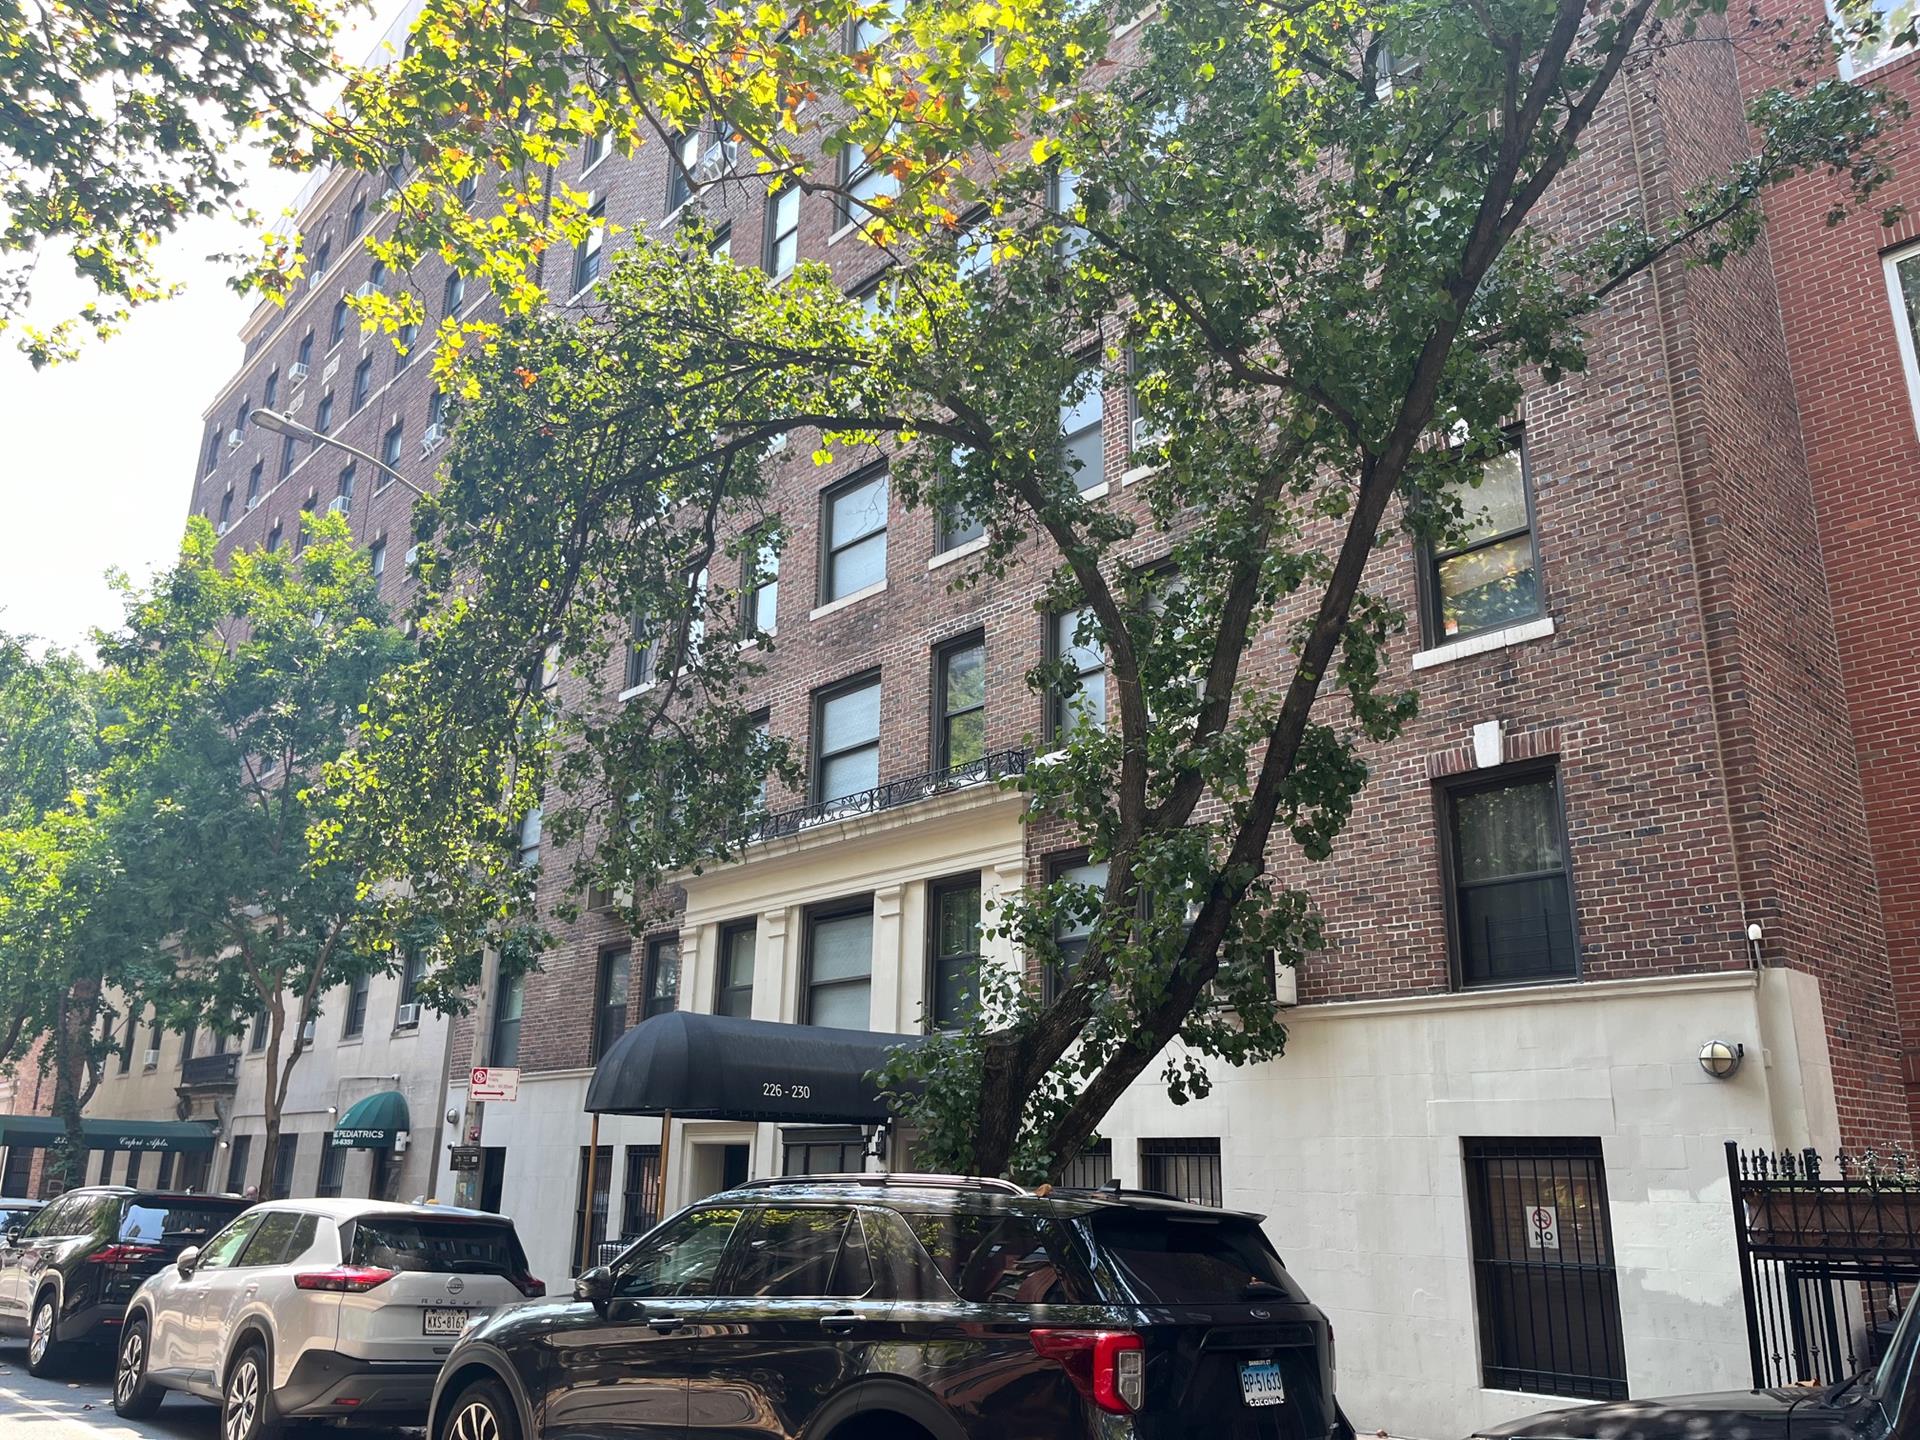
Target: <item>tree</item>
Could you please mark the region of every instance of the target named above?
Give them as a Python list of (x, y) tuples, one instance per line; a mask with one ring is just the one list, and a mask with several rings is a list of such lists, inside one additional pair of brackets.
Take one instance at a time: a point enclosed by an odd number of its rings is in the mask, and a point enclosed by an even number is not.
[(318, 768), (351, 750), (370, 688), (407, 658), (413, 647), (381, 608), (366, 554), (355, 549), (343, 516), (304, 517), (304, 549), (239, 551), (217, 566), (213, 528), (201, 517), (191, 521), (177, 562), (143, 592), (129, 593), (124, 626), (102, 639), (105, 694), (117, 714), (105, 737), (111, 755), (101, 785), (118, 813), (143, 827), (142, 845), (122, 853), (129, 885), (151, 897), (151, 920), (137, 940), (164, 1018), (230, 1036), (258, 1017), (264, 1021), (267, 1078), (260, 1183), (263, 1193), (272, 1175), (282, 1110), (293, 1073), (308, 1044), (300, 1023), (318, 1015), (324, 992), (355, 977), (396, 968), (404, 896), (367, 887), (351, 833), (335, 834), (329, 863), (317, 859), (308, 834), (322, 819), (307, 789)]
[(53, 1109), (66, 1131), (49, 1168), (62, 1185), (80, 1183), (85, 1152), (80, 1115), (102, 1076), (105, 1057), (116, 1045), (120, 1017), (108, 995), (136, 986), (121, 939), (137, 917), (139, 900), (123, 888), (117, 848), (124, 838), (97, 790), (102, 751), (98, 675), (71, 653), (53, 649), (37, 657), (25, 638), (0, 636), (0, 1063), (19, 1065), (35, 1054), (55, 1078)]
[[(37, 366), (71, 356), (83, 331), (111, 335), (132, 307), (173, 293), (154, 263), (157, 244), (193, 215), (250, 214), (240, 202), (243, 162), (250, 150), (284, 152), (303, 136), (313, 87), (335, 71), (330, 47), (339, 9), (328, 0), (203, 0), (189, 5), (79, 4), (69, 0), (12, 0), (0, 5), (0, 72), (7, 76), (0, 119), (0, 330), (18, 327), (20, 348)], [(25, 321), (39, 263), (52, 248), (97, 295), (76, 315), (42, 329)]]
[[(1365, 579), (1369, 556), (1401, 531), (1432, 540), (1458, 534), (1522, 391), (1581, 370), (1584, 326), (1613, 293), (1656, 265), (1721, 264), (1753, 243), (1767, 184), (1813, 168), (1840, 173), (1864, 201), (1886, 176), (1877, 145), (1893, 108), (1876, 90), (1802, 76), (1752, 106), (1757, 145), (1714, 182), (1583, 230), (1549, 201), (1623, 74), (1683, 47), (1731, 43), (1713, 0), (1525, 0), (1302, 5), (1179, 0), (1158, 7), (1134, 59), (1101, 57), (1083, 25), (1039, 29), (1048, 52), (1001, 114), (1022, 140), (960, 168), (940, 127), (898, 143), (904, 196), (877, 228), (898, 263), (876, 315), (808, 267), (785, 283), (708, 259), (701, 235), (635, 236), (586, 318), (516, 311), (455, 365), (462, 401), (445, 489), (421, 511), (427, 652), (375, 698), (375, 739), (329, 776), (333, 799), (390, 840), (383, 873), (412, 874), (453, 849), (477, 857), (537, 795), (580, 880), (651, 882), (739, 852), (762, 775), (792, 758), (746, 722), (755, 653), (703, 642), (731, 598), (690, 582), (710, 556), (742, 547), (773, 467), (861, 445), (889, 455), (902, 497), (979, 521), (988, 541), (959, 585), (1041, 574), (1041, 608), (1075, 616), (1068, 644), (1105, 651), (1104, 703), (1078, 694), (1066, 663), (1036, 665), (1028, 683), (1060, 698), (1059, 754), (1022, 777), (1032, 812), (1062, 819), (1106, 868), (1104, 884), (1038, 886), (992, 918), (1034, 962), (1028, 973), (984, 977), (974, 1022), (893, 1062), (902, 1107), (938, 1163), (981, 1173), (1058, 1174), (1125, 1088), (1159, 1059), (1176, 1100), (1206, 1093), (1211, 1059), (1245, 1064), (1285, 1045), (1271, 974), (1320, 944), (1309, 863), (1329, 854), (1367, 777), (1362, 747), (1398, 734), (1416, 701), (1385, 679), (1382, 650), (1404, 619)], [(1130, 372), (1146, 426), (1139, 508), (1081, 494), (1062, 408)], [(537, 135), (584, 108), (663, 106), (683, 82), (672, 55), (520, 100)], [(666, 649), (668, 677), (641, 705), (610, 706), (600, 683), (635, 617)], [(830, 157), (854, 135), (917, 133), (911, 106), (854, 110), (811, 138)], [(778, 178), (800, 172), (735, 95), (699, 92)], [(435, 872), (446, 913), (498, 913), (500, 886), (458, 865)], [(899, 48), (914, 53), (947, 12), (910, 6)], [(579, 671), (587, 699), (529, 680), (555, 666)], [(457, 37), (435, 64), (452, 72), (474, 58)]]

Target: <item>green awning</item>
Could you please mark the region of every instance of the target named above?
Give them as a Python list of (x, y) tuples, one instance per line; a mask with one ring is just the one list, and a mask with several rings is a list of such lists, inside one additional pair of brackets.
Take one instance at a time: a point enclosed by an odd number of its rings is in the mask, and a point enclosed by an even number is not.
[[(216, 1130), (209, 1124), (194, 1122), (82, 1118), (81, 1135), (87, 1149), (183, 1152), (211, 1152), (216, 1144)], [(64, 1124), (55, 1117), (0, 1115), (0, 1145), (29, 1149), (51, 1147), (64, 1136)]]
[(366, 1148), (391, 1148), (399, 1134), (411, 1130), (409, 1110), (405, 1096), (400, 1091), (388, 1090), (369, 1095), (358, 1101), (340, 1116), (332, 1133), (332, 1144), (337, 1147)]

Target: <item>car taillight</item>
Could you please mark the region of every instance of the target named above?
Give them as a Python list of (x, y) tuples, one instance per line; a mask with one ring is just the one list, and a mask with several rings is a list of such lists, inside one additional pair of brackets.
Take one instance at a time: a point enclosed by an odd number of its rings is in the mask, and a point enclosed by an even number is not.
[(1079, 1392), (1104, 1412), (1127, 1415), (1138, 1410), (1144, 1402), (1144, 1347), (1140, 1336), (1131, 1332), (1086, 1330), (1036, 1329), (1029, 1335), (1036, 1352), (1060, 1363)]
[(522, 1294), (530, 1298), (540, 1298), (546, 1295), (546, 1287), (543, 1281), (530, 1275), (520, 1275), (512, 1277), (512, 1281)]
[(158, 1247), (138, 1244), (112, 1243), (84, 1257), (86, 1262), (111, 1265), (136, 1263), (165, 1257), (167, 1251)]
[(304, 1290), (361, 1293), (370, 1291), (394, 1277), (397, 1272), (380, 1267), (347, 1265), (324, 1270), (300, 1272), (293, 1277), (296, 1287)]

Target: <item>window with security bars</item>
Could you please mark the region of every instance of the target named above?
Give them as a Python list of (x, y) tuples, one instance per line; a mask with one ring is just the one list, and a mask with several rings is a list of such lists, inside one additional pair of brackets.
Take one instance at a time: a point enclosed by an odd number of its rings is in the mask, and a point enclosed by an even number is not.
[(1614, 1254), (1601, 1145), (1599, 1139), (1469, 1139), (1464, 1144), (1483, 1383), (1494, 1388), (1594, 1400), (1624, 1398), (1628, 1394)]
[(1140, 1143), (1141, 1189), (1167, 1194), (1190, 1203), (1219, 1207), (1223, 1202), (1223, 1184), (1220, 1142), (1217, 1138), (1187, 1138), (1183, 1139), (1143, 1139)]
[(787, 1175), (822, 1175), (862, 1173), (865, 1169), (866, 1137), (858, 1127), (808, 1127), (782, 1129), (782, 1174)]
[(1110, 1139), (1097, 1139), (1090, 1142), (1063, 1170), (1060, 1183), (1062, 1188), (1095, 1189), (1107, 1185), (1113, 1177), (1113, 1147)]
[(652, 1229), (659, 1222), (658, 1199), (660, 1148), (656, 1145), (627, 1145), (625, 1149), (622, 1195), (620, 1236), (624, 1239), (637, 1237)]

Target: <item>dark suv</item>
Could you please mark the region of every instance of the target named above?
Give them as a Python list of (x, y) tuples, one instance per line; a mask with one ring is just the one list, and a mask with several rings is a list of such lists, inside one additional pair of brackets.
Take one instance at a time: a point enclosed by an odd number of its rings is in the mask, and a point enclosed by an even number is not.
[(429, 1440), (1171, 1440), (1339, 1440), (1352, 1435), (1334, 1404), (1332, 1332), (1290, 1278), (1255, 1217), (1116, 1190), (1029, 1192), (1007, 1183), (927, 1176), (833, 1176), (761, 1181), (700, 1201), (575, 1283), (575, 1301), (521, 1304), (470, 1329), (448, 1358), (435, 1388)]
[(113, 1343), (130, 1298), (146, 1278), (173, 1261), (182, 1250), (202, 1243), (252, 1203), (236, 1197), (162, 1193), (107, 1185), (69, 1190), (34, 1214), (21, 1229), (0, 1233), (0, 1334), (28, 1337), (27, 1369), (36, 1376), (49, 1373), (63, 1348), (72, 1343)]

